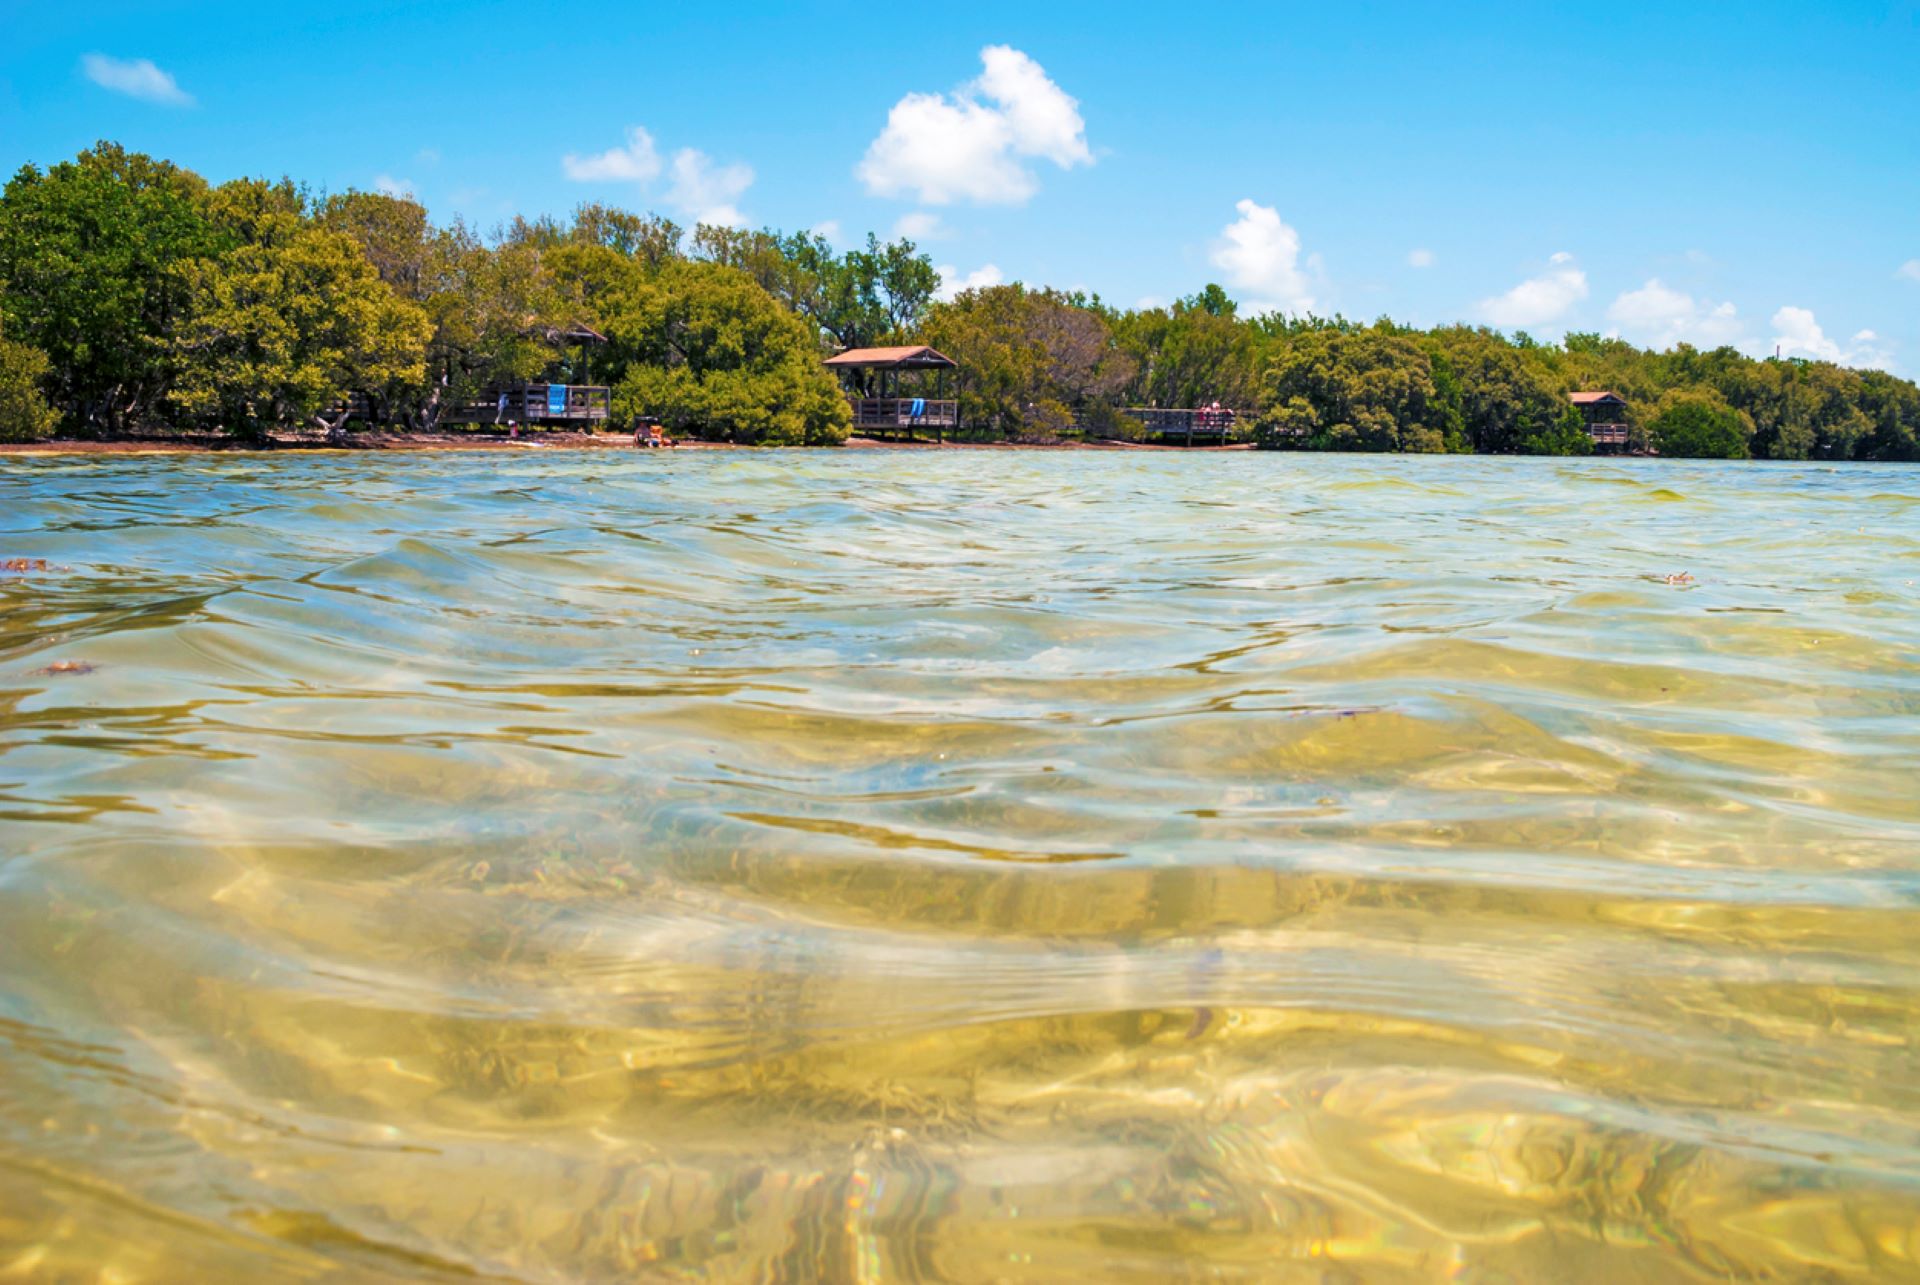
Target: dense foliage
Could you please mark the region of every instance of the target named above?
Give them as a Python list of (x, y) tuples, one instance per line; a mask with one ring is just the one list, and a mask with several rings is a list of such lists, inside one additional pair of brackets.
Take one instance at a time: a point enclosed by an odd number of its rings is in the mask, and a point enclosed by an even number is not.
[[(1625, 398), (1631, 445), (1675, 456), (1920, 460), (1920, 388), (1898, 377), (1821, 362), (1754, 360), (1731, 348), (1652, 351), (1593, 334), (1570, 334), (1558, 345), (1459, 324), (1429, 329), (1315, 317), (1245, 316), (1217, 284), (1165, 307), (1116, 310), (1094, 296), (1003, 284), (939, 298), (939, 274), (908, 240), (838, 250), (821, 236), (700, 226), (689, 232), (662, 218), (589, 203), (566, 219), (518, 219), (484, 237), (457, 221), (441, 227), (412, 199), (356, 191), (317, 197), (287, 181), (238, 180), (216, 186), (175, 165), (104, 143), (52, 168), (23, 167), (0, 200), (0, 438), (177, 430), (220, 431), (259, 441), (297, 428), (338, 432), (350, 424), (430, 431), (499, 384), (539, 380), (612, 386), (615, 424), (653, 414), (677, 432), (767, 444), (833, 444), (848, 435), (849, 408), (820, 359), (843, 347), (929, 342), (958, 360), (961, 421), (969, 433), (1025, 438), (1134, 431), (1120, 407), (1235, 407), (1246, 434), (1270, 449), (1579, 454), (1592, 446), (1568, 391), (1609, 388)], [(581, 344), (585, 327), (608, 342)]]
[(49, 361), (39, 349), (0, 337), (0, 442), (27, 442), (45, 437), (53, 431), (56, 417), (46, 403), (42, 390), (49, 371)]
[(1729, 406), (1717, 392), (1674, 391), (1663, 396), (1647, 427), (1651, 442), (1661, 455), (1702, 458), (1742, 459), (1748, 456), (1753, 429), (1751, 417)]

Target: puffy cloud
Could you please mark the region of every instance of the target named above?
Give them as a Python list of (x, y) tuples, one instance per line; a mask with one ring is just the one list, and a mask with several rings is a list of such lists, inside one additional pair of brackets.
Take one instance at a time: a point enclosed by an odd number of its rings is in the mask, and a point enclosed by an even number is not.
[(754, 181), (754, 171), (745, 164), (716, 165), (704, 152), (684, 147), (675, 153), (672, 164), (672, 183), (667, 195), (668, 202), (697, 222), (718, 226), (744, 227), (747, 221), (735, 204)]
[(195, 100), (191, 95), (180, 89), (174, 77), (147, 59), (122, 60), (90, 52), (81, 58), (82, 71), (90, 81), (108, 90), (141, 100), (171, 106), (192, 106)]
[(1776, 331), (1775, 345), (1782, 356), (1800, 356), (1846, 366), (1891, 369), (1893, 355), (1882, 346), (1877, 334), (1871, 330), (1857, 331), (1846, 349), (1827, 336), (1811, 310), (1795, 306), (1784, 306), (1773, 315), (1772, 324)]
[(742, 163), (718, 164), (696, 148), (681, 148), (673, 154), (670, 164), (664, 163), (651, 134), (641, 126), (629, 127), (627, 144), (587, 156), (568, 153), (561, 161), (567, 178), (580, 182), (625, 181), (646, 185), (666, 173), (671, 181), (664, 199), (680, 214), (695, 221), (715, 225), (744, 226), (746, 221), (736, 203), (754, 181), (754, 170)]
[(585, 157), (570, 153), (563, 157), (563, 170), (569, 179), (582, 182), (615, 180), (647, 183), (660, 175), (662, 163), (651, 134), (643, 127), (633, 126), (628, 130), (628, 144)]
[(406, 199), (413, 199), (414, 189), (411, 179), (398, 179), (384, 173), (375, 177), (374, 186), (377, 191), (391, 197)]
[(1281, 219), (1275, 208), (1262, 206), (1248, 198), (1235, 203), (1240, 217), (1225, 227), (1213, 247), (1209, 260), (1225, 274), (1228, 283), (1249, 293), (1248, 313), (1275, 311), (1310, 312), (1314, 305), (1310, 281), (1300, 262), (1301, 241), (1297, 231)]
[(1896, 277), (1920, 283), (1920, 257), (1906, 261), (1895, 273)]
[(1586, 275), (1575, 263), (1571, 253), (1559, 252), (1550, 257), (1548, 271), (1522, 282), (1503, 294), (1481, 301), (1480, 313), (1494, 325), (1522, 327), (1550, 322), (1562, 316), (1589, 294)]
[(1658, 278), (1651, 278), (1639, 289), (1620, 293), (1606, 313), (1628, 339), (1663, 350), (1683, 341), (1704, 349), (1740, 344), (1747, 339), (1745, 325), (1731, 302), (1696, 301), (1691, 295), (1664, 285)]
[(995, 286), (1003, 283), (1005, 278), (1002, 272), (996, 265), (990, 263), (962, 277), (952, 265), (937, 265), (936, 270), (941, 283), (935, 293), (936, 300), (950, 301), (965, 291)]
[(1077, 101), (1060, 89), (1031, 57), (1006, 45), (982, 49), (983, 74), (951, 94), (910, 93), (893, 105), (883, 130), (870, 146), (855, 172), (870, 193), (888, 197), (911, 195), (925, 204), (943, 205), (960, 199), (985, 204), (1022, 204), (1037, 191), (1038, 182), (1026, 159), (1045, 159), (1062, 168), (1093, 163)]
[(1435, 262), (1435, 255), (1431, 250), (1423, 248), (1417, 248), (1410, 251), (1407, 256), (1407, 262), (1412, 268), (1423, 269), (1431, 267)]
[(842, 226), (838, 220), (828, 219), (817, 223), (808, 229), (808, 234), (821, 238), (836, 247), (842, 246), (844, 242)]
[(937, 213), (926, 211), (914, 211), (903, 215), (894, 223), (893, 234), (894, 238), (904, 238), (918, 243), (941, 239), (951, 234)]

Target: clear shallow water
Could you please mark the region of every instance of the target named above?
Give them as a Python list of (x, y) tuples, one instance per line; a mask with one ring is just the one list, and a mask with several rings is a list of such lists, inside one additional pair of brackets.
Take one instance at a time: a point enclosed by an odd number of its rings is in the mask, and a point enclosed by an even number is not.
[(905, 1280), (1890, 1280), (1920, 1277), (1920, 472), (1898, 469), (1266, 456), (845, 452), (0, 459), (0, 557), (47, 558), (50, 571), (0, 576), (0, 1276), (114, 1278)]

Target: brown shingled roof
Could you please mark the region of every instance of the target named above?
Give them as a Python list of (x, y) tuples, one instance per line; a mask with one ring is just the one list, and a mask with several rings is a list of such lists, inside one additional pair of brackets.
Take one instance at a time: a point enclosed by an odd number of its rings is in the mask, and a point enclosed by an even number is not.
[(954, 368), (958, 364), (929, 346), (917, 345), (850, 349), (826, 360), (826, 366), (840, 368), (911, 369)]
[(1577, 391), (1569, 394), (1570, 401), (1576, 405), (1593, 405), (1610, 401), (1625, 403), (1625, 399), (1610, 391)]

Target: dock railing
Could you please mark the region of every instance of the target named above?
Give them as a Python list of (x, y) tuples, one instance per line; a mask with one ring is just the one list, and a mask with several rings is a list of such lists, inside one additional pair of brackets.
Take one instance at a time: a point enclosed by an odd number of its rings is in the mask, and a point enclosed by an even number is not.
[(1626, 446), (1629, 441), (1629, 426), (1623, 423), (1596, 423), (1588, 426), (1590, 437), (1596, 446)]
[(1179, 437), (1190, 442), (1197, 439), (1216, 439), (1224, 441), (1234, 428), (1238, 418), (1233, 409), (1212, 407), (1198, 408), (1129, 407), (1120, 409), (1121, 414), (1139, 423), (1145, 436), (1162, 438)]
[(958, 425), (957, 401), (906, 397), (884, 398), (849, 398), (854, 428), (884, 431), (914, 430), (923, 428), (937, 431), (955, 429)]
[(580, 424), (606, 420), (610, 415), (610, 387), (598, 386), (532, 383), (487, 389), (482, 395), (450, 411), (444, 418), (449, 423), (499, 424)]

